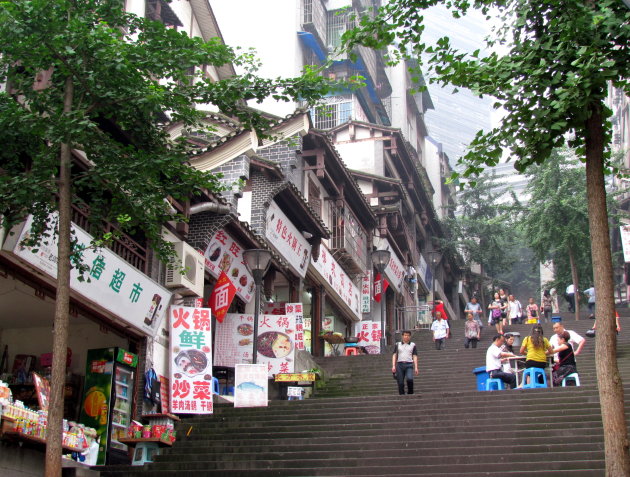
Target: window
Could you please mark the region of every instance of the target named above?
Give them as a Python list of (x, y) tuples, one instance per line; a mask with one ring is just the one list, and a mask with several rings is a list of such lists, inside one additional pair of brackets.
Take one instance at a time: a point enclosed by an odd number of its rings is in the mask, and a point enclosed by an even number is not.
[(351, 96), (343, 96), (339, 97), (333, 97), (325, 98), (325, 103), (310, 110), (315, 128), (320, 129), (329, 129), (343, 123), (348, 121), (353, 118), (353, 104)]

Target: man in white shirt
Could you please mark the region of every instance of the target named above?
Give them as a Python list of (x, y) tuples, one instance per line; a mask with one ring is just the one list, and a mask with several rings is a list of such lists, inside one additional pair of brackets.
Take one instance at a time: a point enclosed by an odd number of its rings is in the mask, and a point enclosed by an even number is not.
[(501, 380), (512, 388), (516, 388), (516, 375), (502, 371), (502, 358), (512, 357), (516, 356), (512, 353), (501, 350), (501, 346), (505, 343), (505, 339), (503, 335), (497, 334), (493, 339), (492, 345), (488, 348), (486, 356), (486, 372), (489, 374), (490, 378), (495, 378)]
[[(586, 342), (584, 338), (572, 330), (565, 330), (569, 333), (570, 337), (569, 343), (572, 347), (574, 351), (575, 356), (579, 355)], [(560, 322), (553, 323), (553, 330), (554, 334), (550, 337), (549, 341), (551, 346), (555, 349), (559, 346), (559, 339), (558, 335), (565, 331), (564, 325)], [(554, 361), (558, 362), (559, 358), (557, 352), (554, 356)]]
[(444, 349), (445, 345), (445, 340), (449, 335), (449, 326), (447, 320), (444, 320), (440, 312), (438, 310), (436, 313), (436, 320), (432, 323), (431, 328), (433, 335), (433, 340), (435, 344), (436, 349), (439, 350)]
[(399, 394), (404, 396), (404, 381), (407, 381), (408, 394), (413, 394), (413, 383), (414, 375), (419, 375), (417, 350), (416, 346), (411, 340), (411, 332), (406, 330), (402, 332), (402, 342), (397, 343), (395, 347), (392, 359), (392, 372), (398, 383)]
[(566, 289), (565, 293), (565, 297), (568, 303), (568, 311), (572, 313), (575, 311), (575, 292), (574, 285), (571, 283)]

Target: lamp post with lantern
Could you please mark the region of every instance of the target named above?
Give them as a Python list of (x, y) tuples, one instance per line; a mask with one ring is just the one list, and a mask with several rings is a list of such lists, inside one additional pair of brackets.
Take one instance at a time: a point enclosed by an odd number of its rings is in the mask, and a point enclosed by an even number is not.
[(388, 250), (374, 250), (371, 255), (373, 265), (381, 276), (381, 329), (380, 350), (382, 355), (385, 351), (386, 340), (385, 337), (385, 293), (382, 285), (383, 283), (384, 271), (389, 263), (391, 256), (391, 252)]
[(432, 282), (431, 286), (432, 290), (432, 318), (435, 319), (435, 307), (436, 303), (435, 294), (435, 285), (437, 268), (442, 258), (442, 253), (438, 249), (428, 251), (430, 259), (432, 274)]
[(254, 320), (253, 343), (253, 355), (252, 364), (256, 364), (257, 360), (257, 352), (258, 344), (257, 340), (258, 334), (258, 325), (260, 310), (260, 300), (262, 280), (268, 269), (271, 261), (271, 251), (263, 249), (251, 249), (243, 251), (243, 258), (248, 269), (254, 278), (255, 288), (255, 301)]

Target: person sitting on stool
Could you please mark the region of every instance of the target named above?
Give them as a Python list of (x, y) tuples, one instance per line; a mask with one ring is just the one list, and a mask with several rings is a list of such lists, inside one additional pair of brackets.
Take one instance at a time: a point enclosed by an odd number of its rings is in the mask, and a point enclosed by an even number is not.
[(502, 371), (502, 358), (514, 357), (516, 354), (500, 350), (505, 342), (504, 335), (498, 334), (493, 337), (493, 342), (488, 349), (486, 355), (486, 372), (489, 374), (490, 378), (499, 379), (508, 385), (512, 388), (516, 388), (516, 375)]

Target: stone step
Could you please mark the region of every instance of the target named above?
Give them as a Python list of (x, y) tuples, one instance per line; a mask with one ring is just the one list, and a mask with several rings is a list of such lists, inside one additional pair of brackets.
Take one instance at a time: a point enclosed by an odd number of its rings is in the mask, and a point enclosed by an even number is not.
[(384, 457), (361, 459), (327, 459), (273, 460), (226, 462), (189, 461), (176, 463), (162, 462), (147, 465), (147, 471), (154, 475), (158, 468), (160, 472), (171, 471), (188, 471), (203, 472), (203, 475), (217, 475), (216, 472), (228, 472), (232, 475), (239, 471), (252, 470), (259, 472), (263, 469), (281, 471), (281, 475), (364, 475), (366, 468), (374, 475), (409, 475), (412, 468), (417, 473), (420, 468), (425, 476), (440, 472), (458, 472), (464, 476), (473, 466), (477, 471), (481, 465), (486, 472), (503, 472), (508, 461), (511, 468), (533, 470), (545, 473), (555, 470), (587, 469), (603, 469), (603, 453), (595, 455), (589, 452), (584, 460), (572, 453), (564, 453), (557, 455), (555, 460), (545, 461), (530, 457), (525, 462), (511, 461), (512, 455), (497, 454), (484, 460), (475, 459), (471, 456), (463, 456), (459, 459), (439, 463), (436, 458), (418, 456), (410, 451), (403, 461), (397, 457)]
[[(166, 448), (163, 455), (174, 456), (184, 456), (188, 454), (209, 453), (229, 453), (244, 454), (250, 452), (262, 453), (267, 452), (302, 453), (306, 444), (310, 451), (326, 452), (349, 451), (371, 452), (378, 450), (397, 450), (402, 447), (397, 440), (368, 439), (357, 441), (349, 441), (336, 437), (334, 442), (324, 439), (315, 441), (302, 439), (298, 441), (271, 440), (267, 439), (245, 445), (241, 442), (222, 441), (213, 443), (211, 449), (204, 443), (197, 441), (190, 441), (186, 447)], [(601, 451), (604, 447), (603, 441), (594, 440), (594, 436), (577, 437), (575, 441), (559, 443), (555, 437), (547, 436), (537, 438), (535, 444), (523, 444), (523, 438), (507, 437), (502, 439), (503, 446), (510, 449), (510, 453), (519, 453), (532, 454), (548, 452), (570, 450), (577, 452), (597, 450)], [(496, 450), (493, 445), (494, 439), (490, 437), (482, 439), (476, 439), (462, 447), (461, 442), (454, 442), (451, 435), (450, 439), (440, 440), (431, 439), (427, 441), (420, 438), (415, 441), (407, 441), (404, 450), (412, 449), (438, 456), (447, 456), (453, 453), (462, 454), (474, 453), (479, 454), (495, 454)]]

